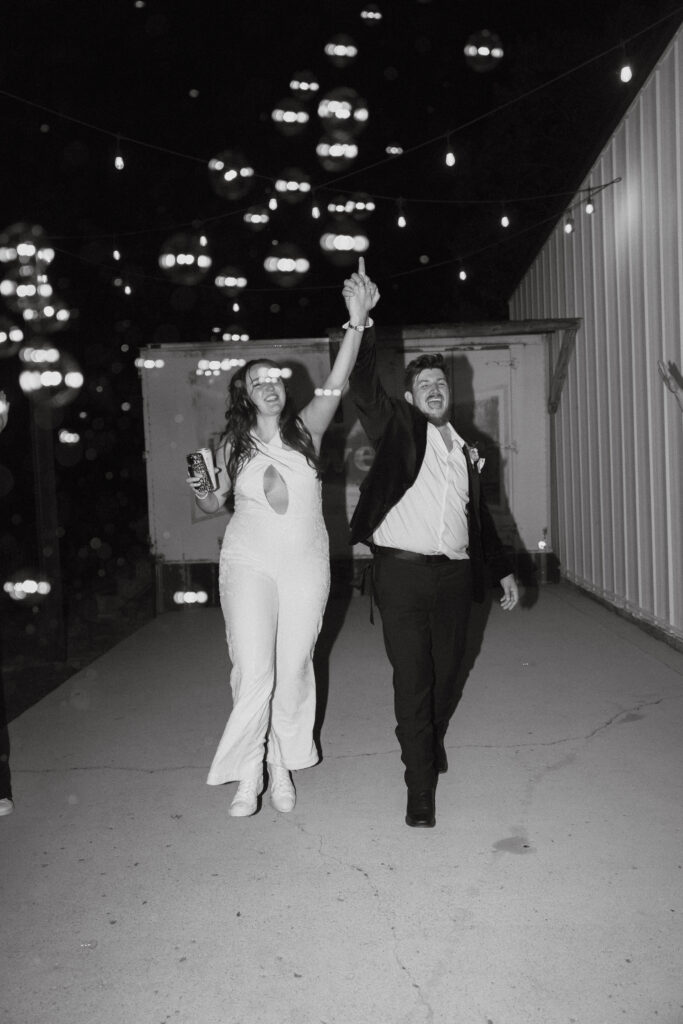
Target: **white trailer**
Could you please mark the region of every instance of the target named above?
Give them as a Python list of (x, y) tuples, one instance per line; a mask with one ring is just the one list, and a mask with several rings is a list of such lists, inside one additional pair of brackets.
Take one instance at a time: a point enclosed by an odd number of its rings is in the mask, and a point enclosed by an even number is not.
[[(559, 398), (563, 368), (550, 366), (550, 338), (558, 334), (565, 367), (578, 321), (556, 320), (407, 328), (378, 332), (378, 360), (389, 393), (402, 394), (405, 363), (425, 351), (443, 351), (449, 366), (456, 427), (467, 441), (476, 441), (486, 460), (483, 478), (489, 502), (503, 541), (517, 553), (553, 552), (549, 398)], [(217, 601), (217, 567), (220, 544), (230, 513), (224, 510), (210, 517), (200, 512), (185, 481), (187, 452), (214, 445), (223, 429), (228, 382), (239, 360), (268, 357), (293, 369), (289, 385), (297, 406), (303, 405), (326, 376), (341, 333), (335, 329), (328, 337), (251, 341), (246, 343), (170, 344), (147, 347), (140, 354), (144, 411), (151, 547), (156, 563), (157, 611), (167, 609), (180, 601), (179, 594), (205, 593), (210, 604)], [(359, 485), (374, 456), (347, 392), (323, 446), (323, 499), (334, 570), (340, 578), (351, 579), (358, 563), (370, 554), (363, 544), (350, 549), (347, 526), (357, 500)]]

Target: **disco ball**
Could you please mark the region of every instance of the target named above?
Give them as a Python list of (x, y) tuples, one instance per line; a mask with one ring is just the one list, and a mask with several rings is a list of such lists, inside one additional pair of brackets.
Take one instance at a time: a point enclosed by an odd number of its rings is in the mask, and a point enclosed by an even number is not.
[(296, 72), (292, 77), (289, 84), (292, 91), (302, 95), (302, 96), (315, 95), (319, 90), (319, 83), (317, 77), (311, 72), (306, 70), (304, 71)]
[(242, 198), (249, 190), (253, 182), (254, 171), (240, 151), (235, 149), (223, 151), (209, 161), (209, 177), (212, 188), (220, 197), (233, 200)]
[(11, 263), (18, 262), (23, 264), (30, 263), (43, 269), (53, 261), (55, 253), (48, 240), (44, 230), (41, 226), (20, 222), (11, 225), (0, 233), (0, 263)]
[(358, 257), (365, 254), (369, 247), (369, 238), (352, 219), (334, 221), (320, 237), (320, 246), (323, 253), (330, 262), (338, 266), (348, 266), (357, 263)]
[(291, 137), (302, 133), (309, 123), (310, 117), (307, 107), (301, 99), (292, 96), (280, 101), (273, 109), (271, 117), (275, 126), (281, 134)]
[(363, 21), (368, 24), (374, 24), (382, 20), (382, 14), (380, 8), (374, 4), (365, 4), (361, 12), (360, 16)]
[(45, 405), (55, 408), (62, 407), (73, 401), (78, 395), (84, 383), (83, 375), (77, 362), (71, 355), (62, 351), (51, 345), (46, 344), (39, 346), (28, 346), (22, 349), (20, 355), (24, 366), (19, 375), (19, 383), (22, 390), (36, 404)]
[(22, 327), (14, 323), (7, 316), (0, 316), (0, 358), (13, 356), (20, 348), (24, 340), (24, 332)]
[(343, 141), (336, 139), (329, 135), (324, 135), (316, 146), (316, 153), (321, 164), (325, 170), (336, 172), (346, 169), (358, 157), (358, 147), (354, 140)]
[(215, 278), (214, 282), (216, 286), (221, 292), (227, 296), (232, 297), (239, 295), (247, 286), (247, 279), (241, 271), (233, 266), (225, 266), (220, 271)]
[(366, 127), (369, 115), (367, 104), (354, 89), (347, 87), (340, 87), (331, 91), (321, 98), (318, 107), (318, 115), (326, 131), (331, 137), (342, 140), (347, 140), (355, 136)]
[(327, 210), (335, 218), (353, 217), (357, 221), (366, 220), (375, 210), (375, 203), (371, 196), (366, 193), (357, 192), (350, 196), (344, 195), (337, 196), (327, 204)]
[(159, 256), (159, 266), (171, 280), (179, 284), (194, 285), (201, 281), (212, 267), (212, 261), (208, 251), (208, 243), (205, 236), (188, 233), (180, 233), (171, 237), (164, 245)]
[(3, 584), (3, 591), (9, 598), (18, 604), (23, 604), (29, 606), (36, 606), (45, 601), (52, 589), (49, 579), (43, 573), (27, 568), (16, 572), (7, 580)]
[(310, 263), (300, 248), (288, 243), (278, 243), (273, 245), (263, 264), (266, 272), (280, 287), (291, 287), (297, 285), (303, 278), (310, 268)]
[(311, 189), (310, 176), (305, 172), (299, 168), (290, 167), (284, 169), (283, 173), (275, 180), (275, 192), (278, 197), (289, 203), (296, 203), (306, 196), (310, 195)]
[(466, 63), (474, 70), (480, 72), (488, 72), (497, 67), (503, 56), (503, 48), (500, 38), (495, 34), (484, 28), (470, 36), (464, 49)]
[(243, 216), (243, 221), (245, 225), (253, 231), (261, 231), (267, 226), (270, 220), (270, 213), (267, 205), (255, 205), (246, 210)]
[(325, 54), (333, 65), (339, 68), (346, 67), (355, 60), (358, 54), (358, 50), (354, 41), (350, 36), (343, 34), (339, 34), (334, 36), (325, 44), (324, 49)]

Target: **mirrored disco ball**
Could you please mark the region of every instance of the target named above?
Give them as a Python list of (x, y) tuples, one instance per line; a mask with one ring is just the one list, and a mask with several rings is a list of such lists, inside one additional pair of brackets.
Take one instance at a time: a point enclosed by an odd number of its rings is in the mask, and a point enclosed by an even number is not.
[(319, 84), (318, 77), (311, 71), (305, 70), (294, 73), (289, 84), (292, 91), (303, 97), (308, 97), (316, 95), (319, 91)]
[(330, 135), (324, 135), (316, 146), (316, 153), (320, 162), (324, 169), (333, 172), (338, 172), (349, 167), (359, 154), (358, 146), (354, 140), (343, 141), (336, 139)]
[(375, 210), (375, 203), (371, 196), (366, 193), (358, 192), (351, 195), (338, 195), (327, 204), (327, 210), (335, 218), (353, 217), (356, 221), (361, 221), (370, 217)]
[(267, 205), (255, 205), (248, 208), (243, 215), (243, 222), (249, 229), (255, 232), (263, 230), (268, 224), (270, 220), (270, 212)]
[(310, 262), (298, 246), (287, 243), (278, 243), (273, 246), (264, 260), (264, 269), (272, 280), (282, 287), (291, 287), (296, 285), (303, 279), (310, 269)]
[(330, 262), (338, 266), (349, 266), (357, 264), (358, 258), (366, 253), (369, 247), (369, 239), (366, 233), (351, 218), (331, 222), (320, 238), (320, 246), (323, 253)]
[(470, 36), (464, 49), (466, 63), (474, 70), (480, 72), (487, 72), (496, 68), (502, 59), (504, 54), (502, 43), (499, 36), (484, 28)]
[(367, 104), (354, 89), (347, 87), (339, 87), (328, 92), (320, 101), (318, 105), (318, 115), (325, 130), (330, 136), (337, 139), (346, 140), (354, 137), (366, 127), (369, 117), (369, 113)]
[(6, 316), (0, 315), (0, 358), (13, 356), (20, 348), (24, 340), (24, 329), (19, 325), (15, 323)]
[(239, 149), (226, 149), (208, 162), (210, 185), (216, 193), (223, 198), (234, 200), (245, 196), (253, 184), (254, 170)]
[(276, 197), (290, 203), (295, 203), (310, 195), (311, 191), (311, 185), (310, 176), (300, 168), (288, 167), (276, 178), (274, 186)]
[(25, 346), (21, 351), (20, 355), (23, 365), (19, 375), (19, 383), (24, 393), (37, 404), (58, 408), (67, 405), (77, 397), (84, 383), (83, 375), (77, 362), (69, 353), (64, 352), (49, 344), (38, 346)]
[(346, 67), (354, 61), (358, 55), (358, 49), (355, 42), (349, 35), (343, 34), (337, 34), (330, 38), (324, 47), (325, 54), (333, 65), (340, 68)]
[(168, 239), (162, 247), (159, 257), (159, 266), (170, 279), (176, 283), (190, 285), (199, 283), (212, 267), (212, 260), (208, 250), (208, 240), (203, 234), (179, 233)]
[(225, 266), (219, 271), (214, 280), (216, 287), (225, 295), (231, 297), (239, 295), (247, 286), (248, 282), (246, 276), (237, 268), (233, 266)]
[(310, 120), (310, 114), (304, 101), (291, 95), (276, 104), (271, 114), (271, 118), (276, 128), (282, 135), (290, 137), (301, 134), (307, 127)]
[(43, 269), (53, 261), (55, 253), (42, 227), (24, 222), (16, 222), (0, 232), (0, 263), (29, 263)]
[(45, 601), (52, 589), (49, 579), (39, 571), (30, 568), (26, 568), (17, 571), (7, 580), (3, 582), (3, 591), (12, 601), (29, 606), (36, 606)]

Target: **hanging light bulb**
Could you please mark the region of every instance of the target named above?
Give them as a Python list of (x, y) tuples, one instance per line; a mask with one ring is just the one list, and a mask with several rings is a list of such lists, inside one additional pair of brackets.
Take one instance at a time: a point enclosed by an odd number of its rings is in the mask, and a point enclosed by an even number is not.
[(463, 267), (462, 266), (460, 270), (458, 276), (461, 281), (465, 281), (467, 278), (467, 273)]
[(456, 156), (449, 136), (447, 140), (447, 148), (445, 156), (445, 163), (449, 168), (455, 166), (456, 160)]
[(631, 66), (626, 60), (622, 65), (619, 72), (619, 78), (622, 83), (627, 83), (631, 81), (633, 74)]
[(510, 219), (508, 215), (504, 212), (501, 216), (500, 223), (503, 228), (508, 228), (510, 225)]
[(403, 200), (399, 199), (397, 202), (398, 211), (397, 220), (397, 226), (400, 228), (405, 228), (407, 225), (407, 221), (404, 212), (403, 204)]
[(589, 193), (585, 206), (585, 211), (587, 215), (592, 215), (595, 209), (592, 197)]
[(574, 229), (574, 220), (570, 213), (565, 220), (564, 226), (564, 230), (565, 234), (569, 235), (573, 233)]
[(313, 199), (311, 210), (311, 214), (312, 218), (316, 220), (320, 219), (321, 215), (321, 211), (320, 206), (317, 199)]
[(125, 166), (125, 162), (120, 148), (120, 140), (117, 136), (116, 150), (114, 160), (114, 165), (115, 169), (119, 171), (123, 170)]

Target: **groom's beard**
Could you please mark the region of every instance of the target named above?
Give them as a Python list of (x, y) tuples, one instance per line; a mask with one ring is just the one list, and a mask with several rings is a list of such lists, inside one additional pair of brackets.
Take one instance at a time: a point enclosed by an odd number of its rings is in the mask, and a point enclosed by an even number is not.
[(449, 410), (446, 410), (442, 413), (435, 415), (427, 413), (425, 414), (428, 421), (437, 427), (441, 427), (449, 422)]

